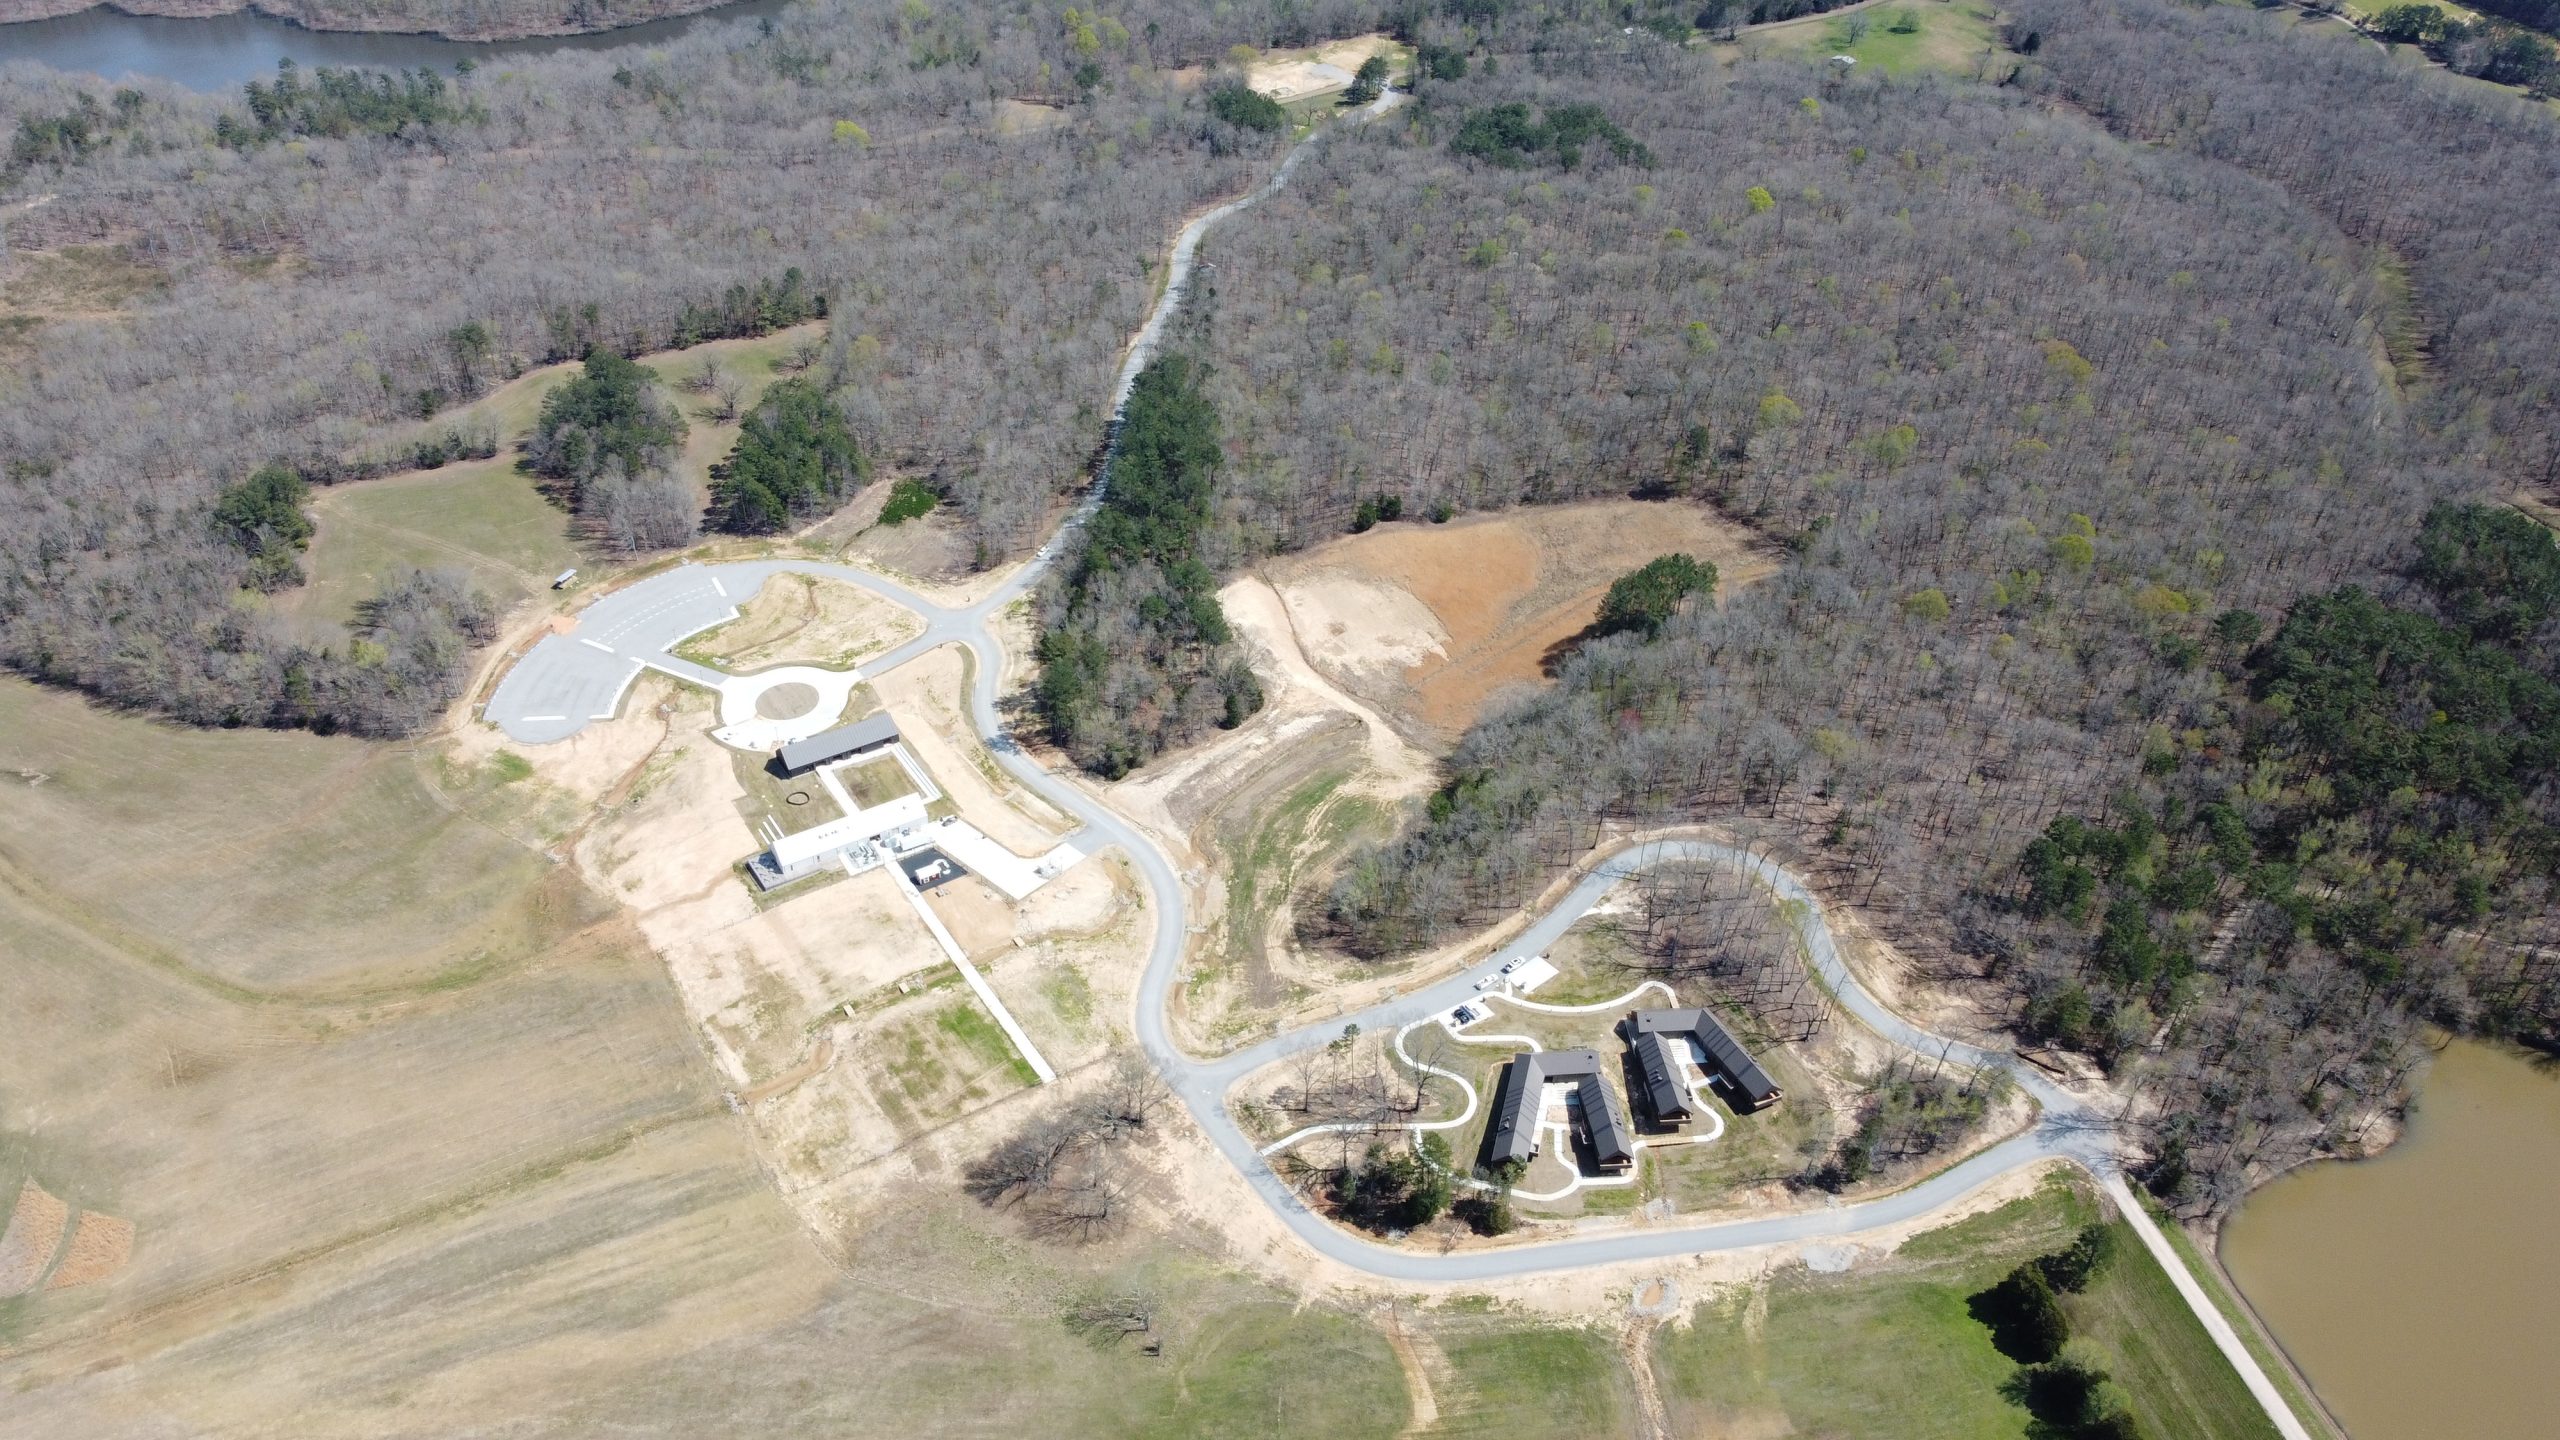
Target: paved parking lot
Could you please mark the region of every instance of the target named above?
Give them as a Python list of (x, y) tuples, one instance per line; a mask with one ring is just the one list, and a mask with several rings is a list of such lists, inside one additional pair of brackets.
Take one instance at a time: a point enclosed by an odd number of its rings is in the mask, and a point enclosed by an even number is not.
[(664, 654), (667, 648), (688, 636), (736, 616), (736, 599), (718, 575), (702, 566), (685, 565), (599, 598), (578, 615), (573, 633), (547, 636), (511, 667), (486, 704), (484, 716), (520, 743), (539, 744), (564, 739), (593, 721), (612, 717), (629, 685), (643, 667), (652, 666), (716, 688), (721, 676)]

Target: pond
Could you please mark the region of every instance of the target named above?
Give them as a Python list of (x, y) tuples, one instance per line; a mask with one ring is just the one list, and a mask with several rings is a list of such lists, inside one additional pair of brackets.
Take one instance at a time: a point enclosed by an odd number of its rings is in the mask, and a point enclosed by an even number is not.
[(789, 0), (745, 0), (716, 10), (586, 35), (468, 43), (423, 35), (317, 31), (249, 11), (203, 19), (129, 15), (102, 7), (51, 19), (0, 24), (0, 60), (33, 60), (67, 71), (98, 74), (112, 81), (138, 76), (161, 79), (204, 92), (230, 92), (248, 80), (269, 78), (282, 58), (307, 68), (320, 65), (450, 69), (465, 58), (482, 65), (511, 56), (665, 43), (698, 27), (754, 20), (778, 13)]
[(2560, 1196), (2560, 1076), (2543, 1060), (2509, 1049), (2464, 1041), (2436, 1059), (2402, 1140), (2373, 1161), (2318, 1164), (2277, 1180), (2249, 1199), (2225, 1231), (2221, 1255), (2230, 1272), (2354, 1440), (2434, 1440), (2444, 1437), (2554, 1434), (2552, 1377), (2560, 1372), (2560, 1235), (2553, 1230), (2554, 1198)]

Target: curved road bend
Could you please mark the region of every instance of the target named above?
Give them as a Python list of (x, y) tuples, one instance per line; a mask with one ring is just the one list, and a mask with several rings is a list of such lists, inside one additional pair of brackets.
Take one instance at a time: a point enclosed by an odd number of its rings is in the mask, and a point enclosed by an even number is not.
[[(1142, 1049), (1219, 1150), (1302, 1242), (1334, 1261), (1389, 1280), (1459, 1283), (1837, 1237), (1912, 1221), (1952, 1204), (2013, 1169), (2057, 1158), (2074, 1162), (2099, 1178), (2287, 1440), (2312, 1440), (2259, 1365), (2123, 1183), (2108, 1121), (2015, 1056), (1932, 1035), (1875, 1000), (1846, 965), (1818, 899), (1794, 873), (1763, 856), (1710, 841), (1660, 840), (1632, 845), (1607, 858), (1507, 947), (1466, 970), (1425, 988), (1204, 1062), (1183, 1053), (1166, 1028), (1166, 1005), (1187, 948), (1188, 912), (1182, 883), (1165, 853), (1093, 795), (1049, 773), (1009, 740), (995, 710), (1005, 659), (986, 622), (1039, 580), (1057, 543), (1054, 538), (1032, 562), (975, 605), (949, 609), (856, 566), (794, 559), (680, 566), (597, 600), (566, 633), (547, 637), (516, 664), (492, 695), (484, 714), (522, 744), (555, 741), (613, 713), (623, 687), (644, 665), (689, 679), (720, 678), (667, 652), (684, 637), (719, 621), (770, 575), (790, 570), (858, 585), (913, 610), (927, 622), (923, 634), (862, 669), (874, 677), (938, 645), (960, 643), (976, 657), (971, 713), (993, 756), (1020, 782), (1088, 827), (1084, 849), (1116, 844), (1136, 864), (1158, 909), (1153, 941), (1135, 1002)], [(1517, 957), (1544, 952), (1616, 883), (1656, 865), (1683, 860), (1731, 865), (1755, 876), (1798, 907), (1809, 961), (1845, 1009), (1884, 1038), (1919, 1054), (2006, 1072), (2043, 1107), (2036, 1125), (1903, 1190), (1854, 1204), (1722, 1224), (1657, 1228), (1448, 1254), (1421, 1253), (1382, 1245), (1333, 1225), (1317, 1214), (1279, 1177), (1227, 1113), (1223, 1096), (1236, 1080), (1271, 1061), (1331, 1041), (1346, 1024), (1393, 1028), (1444, 1010), (1476, 993), (1475, 982)], [(1186, 291), (1199, 238), (1209, 225), (1278, 189), (1309, 147), (1300, 147), (1260, 190), (1201, 215), (1178, 236), (1164, 294), (1131, 350), (1113, 395), (1117, 412)], [(612, 684), (599, 705), (552, 714), (539, 706), (596, 701), (597, 675)], [(1361, 116), (1381, 114), (1402, 97), (1390, 92)], [(1080, 524), (1096, 501), (1088, 500), (1066, 523)]]

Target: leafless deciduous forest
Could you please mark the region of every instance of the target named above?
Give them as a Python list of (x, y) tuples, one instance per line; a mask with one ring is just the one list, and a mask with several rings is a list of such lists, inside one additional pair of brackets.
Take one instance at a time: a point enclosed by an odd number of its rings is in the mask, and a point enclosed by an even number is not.
[[(53, 202), (9, 217), (13, 247), (114, 243), (167, 275), (167, 288), (122, 323), (46, 325), (7, 374), (0, 440), (11, 520), (0, 545), (0, 659), (22, 671), (205, 723), (313, 723), (392, 732), (371, 696), (436, 683), (424, 661), (398, 650), (307, 647), (234, 602), (246, 561), (208, 526), (212, 497), (262, 464), (283, 459), (325, 479), (367, 448), (368, 428), (449, 404), (544, 359), (661, 347), (733, 293), (798, 269), (834, 301), (829, 370), (870, 454), (930, 477), (961, 504), (990, 556), (1022, 547), (1098, 441), (1113, 363), (1151, 295), (1150, 271), (1184, 214), (1265, 174), (1283, 141), (1217, 123), (1166, 72), (1228, 51), (1363, 29), (1365, 16), (1324, 6), (1124, 9), (1107, 25), (1068, 26), (1048, 7), (908, 8), (855, 4), (788, 12), (766, 36), (516, 60), (447, 82), (462, 118), (374, 135), (221, 145), (214, 130), (243, 104), (152, 88), (107, 111), (87, 144), (55, 143), (11, 169), (11, 199), (50, 192)], [(0, 73), (0, 128), (78, 112), (70, 78), (16, 66)]]
[[(313, 29), (431, 33), (461, 39), (479, 40), (594, 32), (716, 8), (727, 0), (164, 0), (158, 5), (143, 1), (122, 7), (137, 13), (220, 15), (249, 9)], [(91, 8), (98, 0), (0, 0), (0, 23), (71, 14)]]
[[(1336, 938), (1375, 954), (1415, 948), (1506, 913), (1618, 822), (1740, 817), (1789, 835), (1946, 976), (1990, 984), (2032, 1037), (2092, 1052), (2184, 1120), (2154, 1131), (2167, 1190), (2210, 1205), (2268, 1166), (2337, 1145), (2405, 1093), (2421, 1018), (2548, 1034), (2560, 1005), (2547, 931), (2552, 795), (2545, 761), (2518, 761), (2521, 792), (2492, 807), (2465, 796), (2406, 821), (2327, 805), (2329, 752), (2284, 730), (2270, 636), (2300, 599), (2352, 584), (2422, 612), (2437, 603), (2404, 578), (2428, 511), (2541, 477), (2549, 463), (2539, 367), (2560, 337), (2530, 295), (2510, 310), (2451, 298), (2413, 228), (2386, 250), (2334, 224), (2323, 196), (2216, 160), (2122, 143), (2077, 114), (1981, 87), (1746, 64), (1726, 75), (1675, 48), (1635, 44), (1428, 84), (1408, 126), (1337, 140), (1313, 174), (1215, 240), (1216, 291), (1195, 326), (1230, 439), (1224, 518), (1239, 553), (1337, 534), (1361, 498), (1393, 493), (1412, 514), (1629, 491), (1718, 507), (1797, 553), (1779, 577), (1646, 643), (1626, 637), (1584, 646), (1550, 692), (1488, 717), (1457, 748), (1446, 787), (1408, 834), (1352, 862), (1328, 910)], [(1512, 104), (1534, 117), (1594, 105), (1652, 153), (1649, 167), (1586, 153), (1507, 169), (1451, 153), (1470, 115)], [(2034, 895), (2021, 850), (2057, 822), (2107, 829), (2104, 894), (2057, 906)], [(2410, 205), (2493, 228), (2548, 202), (2477, 195)], [(2457, 294), (2489, 265), (2536, 269), (2539, 232), (2449, 271)], [(2206, 826), (2230, 811), (2242, 825), (2230, 873), (2205, 866)], [(2348, 923), (2370, 903), (2411, 921), (2379, 940)], [(2093, 67), (2114, 78), (2160, 73), (2166, 61), (2117, 57)], [(2549, 716), (2526, 704), (2524, 752), (2547, 755)], [(2344, 99), (2307, 99), (2301, 129), (2334, 126)], [(2409, 858), (2410, 832), (2481, 859)]]

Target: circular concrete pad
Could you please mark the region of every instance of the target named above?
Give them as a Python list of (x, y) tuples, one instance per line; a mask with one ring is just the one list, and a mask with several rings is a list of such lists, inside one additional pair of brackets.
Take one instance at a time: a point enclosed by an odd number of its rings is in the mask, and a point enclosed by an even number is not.
[(806, 683), (786, 682), (764, 690), (755, 697), (755, 711), (760, 718), (775, 720), (790, 719), (806, 714), (818, 704), (819, 694), (815, 687)]

